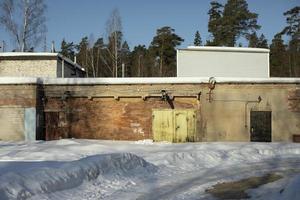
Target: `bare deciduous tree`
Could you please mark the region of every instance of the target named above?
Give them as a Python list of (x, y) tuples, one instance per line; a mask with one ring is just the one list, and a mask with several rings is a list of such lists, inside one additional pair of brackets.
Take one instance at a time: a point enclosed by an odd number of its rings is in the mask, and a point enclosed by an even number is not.
[(44, 39), (46, 31), (46, 27), (45, 23), (46, 19), (45, 16), (46, 6), (43, 0), (2, 0), (0, 4), (0, 24), (2, 24), (10, 34), (16, 43), (16, 47), (18, 51), (28, 51), (33, 48), (37, 46)]
[(119, 56), (118, 52), (120, 51), (122, 42), (122, 25), (121, 18), (119, 12), (119, 11), (117, 8), (113, 10), (106, 24), (106, 30), (108, 39), (110, 44), (111, 44), (108, 50), (112, 58), (114, 65), (113, 72), (113, 76), (117, 77), (118, 73), (118, 64)]

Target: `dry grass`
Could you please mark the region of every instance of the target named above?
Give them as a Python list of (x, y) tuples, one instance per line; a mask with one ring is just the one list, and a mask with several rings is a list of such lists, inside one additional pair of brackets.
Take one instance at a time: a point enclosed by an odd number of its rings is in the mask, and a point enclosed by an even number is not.
[(271, 174), (267, 174), (263, 176), (259, 177), (252, 177), (233, 182), (219, 183), (215, 185), (211, 188), (205, 191), (211, 194), (215, 197), (220, 199), (227, 200), (232, 199), (230, 200), (242, 199), (246, 199), (251, 197), (246, 193), (246, 190), (256, 188), (260, 186), (268, 183), (273, 182), (282, 178), (282, 176), (272, 173)]

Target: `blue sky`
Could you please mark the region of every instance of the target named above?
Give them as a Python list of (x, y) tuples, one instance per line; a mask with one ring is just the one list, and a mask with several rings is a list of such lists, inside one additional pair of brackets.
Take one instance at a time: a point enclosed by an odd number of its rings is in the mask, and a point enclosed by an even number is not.
[[(105, 36), (105, 24), (111, 12), (114, 8), (118, 8), (122, 18), (124, 39), (127, 40), (131, 48), (139, 44), (149, 45), (155, 33), (157, 28), (167, 25), (175, 29), (176, 33), (186, 40), (180, 47), (185, 47), (192, 44), (196, 30), (200, 30), (202, 40), (209, 39), (209, 34), (207, 28), (208, 17), (207, 13), (210, 7), (210, 0), (115, 0), (46, 0), (48, 8), (47, 13), (47, 25), (48, 29), (47, 38), (49, 47), (52, 40), (55, 40), (57, 50), (63, 37), (68, 41), (72, 41), (78, 43), (82, 37), (92, 35), (96, 38)], [(248, 0), (249, 7), (250, 11), (259, 13), (258, 22), (262, 27), (259, 33), (264, 33), (267, 38), (270, 42), (275, 33), (279, 32), (285, 25), (285, 19), (282, 13), (295, 6), (300, 5), (300, 0)], [(5, 40), (7, 44), (11, 42), (5, 30), (1, 27), (0, 32), (0, 40)], [(219, 2), (223, 3), (227, 0), (220, 0)]]

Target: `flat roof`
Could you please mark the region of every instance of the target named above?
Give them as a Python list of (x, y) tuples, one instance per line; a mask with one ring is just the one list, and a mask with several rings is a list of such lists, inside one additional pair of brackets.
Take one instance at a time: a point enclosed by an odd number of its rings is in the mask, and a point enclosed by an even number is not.
[(66, 57), (59, 53), (41, 52), (2, 52), (1, 54), (0, 52), (0, 57), (10, 58), (17, 57), (51, 57), (56, 57), (60, 58), (65, 61), (79, 69), (83, 71), (85, 71), (83, 67), (76, 63), (75, 63), (70, 59)]
[(224, 47), (206, 46), (188, 46), (187, 48), (179, 49), (177, 50), (196, 51), (212, 51), (229, 52), (244, 52), (261, 53), (269, 53), (270, 51), (269, 49), (261, 48), (254, 48), (236, 47)]
[[(0, 84), (34, 84), (57, 85), (111, 85), (134, 84), (192, 84), (209, 83), (212, 78), (206, 77), (176, 77), (154, 78), (41, 78), (19, 77), (0, 77)], [(230, 84), (233, 83), (256, 84), (254, 83), (261, 84), (300, 84), (300, 78), (233, 78), (215, 77), (214, 79), (218, 85), (218, 83), (226, 83)]]

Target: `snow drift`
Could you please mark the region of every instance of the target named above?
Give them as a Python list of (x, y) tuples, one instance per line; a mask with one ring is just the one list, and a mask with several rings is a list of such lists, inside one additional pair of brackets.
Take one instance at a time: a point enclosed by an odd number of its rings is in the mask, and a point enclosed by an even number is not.
[(134, 176), (138, 174), (149, 174), (154, 173), (158, 170), (156, 166), (147, 162), (142, 158), (130, 153), (114, 153), (112, 154), (96, 155), (87, 157), (76, 161), (66, 162), (60, 162), (52, 163), (51, 167), (40, 167), (36, 169), (26, 168), (28, 169), (22, 171), (5, 173), (4, 175), (0, 176), (0, 196), (2, 200), (11, 199), (26, 199), (38, 194), (49, 193), (73, 188), (80, 185), (85, 181), (95, 180), (99, 175), (110, 176)]

